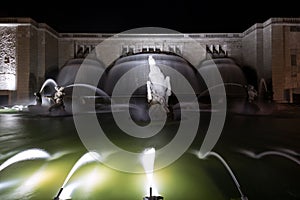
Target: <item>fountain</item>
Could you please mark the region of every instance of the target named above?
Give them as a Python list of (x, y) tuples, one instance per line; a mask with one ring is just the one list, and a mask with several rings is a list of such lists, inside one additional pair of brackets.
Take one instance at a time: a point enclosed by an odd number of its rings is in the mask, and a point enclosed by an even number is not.
[[(159, 96), (163, 96), (163, 98), (157, 98), (163, 102), (158, 104), (163, 106), (162, 112), (168, 113), (167, 107), (171, 108), (178, 103), (178, 99), (182, 99), (187, 102), (192, 101), (195, 94), (189, 94), (180, 80), (185, 79), (192, 89), (194, 93), (199, 94), (202, 90), (206, 88), (205, 84), (197, 70), (186, 60), (178, 55), (165, 52), (160, 53), (139, 53), (119, 58), (107, 68), (103, 78), (100, 81), (102, 85), (101, 86), (106, 93), (111, 96), (114, 101), (114, 106), (128, 102), (137, 105), (139, 109), (134, 109), (134, 107), (130, 107), (129, 111), (132, 119), (135, 121), (151, 122), (151, 118), (149, 115), (151, 104), (158, 101), (152, 101), (153, 93), (150, 77), (152, 77), (150, 73), (150, 69), (156, 70), (161, 77), (158, 86), (166, 90)], [(170, 93), (171, 86), (174, 93)], [(158, 67), (154, 69), (153, 65)], [(169, 113), (173, 112), (172, 108)]]
[[(146, 188), (149, 188), (149, 192), (148, 196), (144, 197), (143, 200), (158, 200), (163, 199), (163, 197), (159, 195), (154, 183), (153, 176), (154, 165), (155, 157), (155, 149), (153, 148), (148, 148), (150, 149), (146, 149), (142, 155), (141, 160), (143, 166), (146, 174), (148, 183)], [(148, 189), (147, 190), (148, 192)]]
[[(96, 152), (88, 152), (81, 156), (78, 160), (74, 165), (71, 170), (68, 174), (56, 197), (55, 196), (54, 200), (58, 200), (60, 199), (60, 195), (64, 196), (64, 198), (67, 196), (69, 195), (65, 194), (63, 190), (66, 185), (70, 179), (77, 169), (78, 169), (82, 166), (91, 162), (98, 161), (102, 160), (101, 159), (100, 155)], [(69, 193), (67, 194), (71, 194), (71, 193), (75, 187), (71, 187), (73, 188), (70, 193), (70, 188), (67, 189), (69, 190), (65, 190)]]
[[(256, 101), (253, 101), (256, 96), (252, 91), (255, 91), (254, 87), (248, 82), (247, 83), (246, 75), (243, 71), (241, 67), (231, 58), (225, 57), (227, 58), (216, 58), (209, 60), (204, 60), (200, 65), (198, 70), (203, 71), (208, 75), (211, 69), (216, 65), (222, 77), (223, 82), (222, 86), (225, 86), (226, 91), (226, 95), (228, 103), (228, 111), (231, 112), (241, 114), (257, 114), (261, 111), (260, 107)], [(202, 92), (198, 96), (200, 102), (209, 102), (209, 94), (207, 89)], [(216, 85), (208, 89), (214, 89), (222, 85)]]
[(98, 94), (102, 96), (104, 96), (104, 98), (106, 98), (110, 100), (110, 96), (107, 94), (102, 90), (101, 89), (91, 85), (85, 84), (75, 83), (77, 84), (73, 84), (65, 86), (65, 88), (76, 87), (82, 87), (87, 88), (93, 90), (95, 90), (96, 94)]
[(25, 150), (13, 156), (7, 160), (2, 164), (0, 166), (0, 172), (9, 166), (15, 163), (27, 160), (43, 159), (47, 159), (50, 158), (50, 155), (45, 151), (41, 149), (27, 149), (29, 150)]
[(241, 187), (236, 177), (231, 169), (227, 163), (220, 154), (217, 153), (212, 151), (207, 153), (204, 155), (202, 155), (200, 151), (192, 151), (192, 153), (196, 155), (199, 159), (204, 159), (210, 156), (216, 157), (224, 166), (226, 170), (227, 170), (235, 184), (240, 194), (240, 199), (243, 200), (248, 200), (248, 199), (243, 193), (241, 189)]
[(39, 93), (42, 93), (43, 92), (45, 87), (51, 85), (52, 85), (53, 89), (56, 85), (57, 86), (56, 80), (55, 82), (53, 79), (47, 79), (43, 84), (40, 89)]
[[(73, 111), (80, 112), (115, 112), (114, 107), (120, 108), (123, 104), (133, 104), (128, 107), (131, 118), (135, 121), (149, 122), (151, 120), (149, 114), (151, 105), (155, 103), (162, 105), (164, 111), (173, 119), (180, 119), (180, 113), (181, 106), (189, 108), (194, 99), (194, 95), (198, 95), (200, 101), (206, 98), (208, 93), (207, 85), (195, 67), (185, 59), (173, 53), (165, 52), (143, 52), (117, 58), (113, 63), (106, 67), (98, 60), (93, 58), (79, 59), (72, 59), (64, 65), (58, 73), (56, 81), (52, 79), (47, 79), (41, 87), (40, 92), (48, 85), (58, 85), (65, 88), (66, 97), (64, 101), (66, 106), (66, 113), (56, 112), (50, 113), (45, 110), (36, 106), (29, 109), (47, 115), (63, 116), (73, 114)], [(226, 86), (228, 97), (245, 98), (245, 90), (243, 86), (247, 84), (242, 71), (231, 58), (220, 58), (212, 60), (206, 60), (201, 63), (199, 70), (205, 72), (204, 74), (214, 76), (210, 73), (212, 68), (215, 68), (215, 61), (224, 81), (224, 85), (220, 85), (220, 87)], [(151, 83), (151, 78), (154, 80), (150, 73), (156, 70), (160, 72), (159, 74), (163, 76), (163, 80), (156, 84)], [(194, 91), (195, 94), (187, 94), (186, 89), (179, 80), (183, 78), (188, 82)], [(102, 76), (96, 85), (85, 78), (94, 74), (101, 74)], [(158, 87), (167, 88), (161, 95), (156, 96)], [(84, 69), (84, 77), (82, 78), (77, 74), (82, 66)], [(74, 87), (79, 88), (84, 88), (79, 90), (79, 94), (73, 96)], [(94, 91), (94, 94), (84, 91), (85, 88)], [(70, 106), (73, 102), (76, 108)], [(193, 109), (199, 110), (194, 105)], [(179, 106), (179, 99), (183, 100), (181, 101)], [(217, 85), (212, 87), (219, 87)], [(157, 98), (161, 96), (164, 98)]]
[[(42, 96), (42, 102), (43, 100), (42, 106), (34, 105), (30, 105), (28, 110), (33, 113), (40, 115), (53, 116), (67, 116), (72, 114), (72, 110), (70, 101), (74, 100), (70, 98), (72, 95), (72, 89), (68, 90), (67, 88), (82, 87), (90, 89), (95, 90), (96, 94), (99, 94), (102, 99), (106, 102), (108, 102), (108, 95), (99, 88), (90, 85), (85, 83), (79, 84), (73, 84), (76, 77), (77, 72), (82, 64), (89, 69), (89, 73), (94, 73), (95, 71), (104, 70), (100, 62), (94, 59), (71, 59), (63, 66), (57, 75), (56, 80), (51, 79), (47, 79), (43, 84), (40, 89), (36, 94), (40, 93), (40, 94), (44, 93)], [(48, 110), (52, 103), (53, 97), (55, 91), (54, 88), (58, 86), (65, 88), (64, 92), (66, 93), (64, 100), (65, 110), (57, 109), (51, 109), (51, 112)], [(78, 97), (82, 104), (85, 99), (86, 101), (85, 97)], [(45, 89), (48, 85), (51, 88), (45, 94)], [(100, 98), (93, 95), (94, 98)], [(86, 76), (90, 76), (87, 73)]]
[[(92, 85), (80, 83), (77, 83), (73, 84), (65, 86), (66, 91), (70, 88), (76, 87), (85, 88), (96, 92), (94, 96), (83, 95), (78, 98), (78, 99), (75, 100), (74, 97), (72, 100), (75, 106), (74, 100), (75, 102), (76, 100), (79, 102), (75, 105), (78, 107), (84, 107), (84, 110), (81, 112), (85, 112), (94, 111), (95, 109), (95, 107), (93, 107), (93, 101), (95, 101), (96, 108), (96, 112), (100, 112), (104, 111), (109, 110), (110, 107), (109, 106), (111, 102), (112, 101), (110, 96), (105, 92), (101, 89)], [(90, 109), (86, 104), (91, 105)], [(85, 105), (86, 106), (82, 106), (84, 103)]]
[(209, 90), (219, 87), (226, 86), (234, 86), (239, 87), (245, 89), (245, 85), (244, 85), (237, 83), (221, 83), (223, 84), (219, 84), (209, 88), (201, 92), (198, 96), (198, 98), (202, 98), (200, 97), (207, 95), (209, 92)]
[(256, 154), (253, 152), (246, 150), (241, 150), (240, 153), (241, 153), (255, 159), (259, 159), (266, 156), (275, 156), (273, 155), (283, 157), (292, 161), (299, 165), (300, 165), (300, 161), (295, 158), (292, 156), (286, 153), (278, 151), (265, 151), (258, 154)]
[[(226, 93), (227, 97), (233, 100), (233, 99), (238, 98), (243, 98), (244, 100), (245, 94), (245, 89), (243, 89), (243, 86), (248, 84), (247, 83), (247, 82), (244, 74), (241, 68), (237, 65), (233, 59), (229, 58), (213, 58), (215, 59), (201, 61), (203, 62), (199, 65), (199, 70), (207, 72), (205, 73), (210, 75), (209, 71), (216, 66), (217, 66), (218, 69), (220, 73), (224, 83), (226, 87)], [(231, 86), (239, 86), (237, 87), (229, 87)], [(241, 89), (240, 90), (240, 86), (242, 86)]]
[(300, 154), (297, 152), (293, 150), (289, 149), (281, 148), (277, 148), (277, 150), (281, 150), (279, 151), (284, 152), (294, 156), (300, 156)]
[[(58, 85), (55, 80), (54, 80), (50, 78), (46, 80), (45, 80), (39, 91), (34, 93), (34, 94), (36, 97), (36, 104), (34, 105), (28, 105), (28, 109), (30, 113), (33, 113), (41, 115), (49, 115), (48, 109), (51, 105), (51, 101), (53, 100), (52, 96), (54, 92), (56, 87), (58, 87)], [(50, 87), (48, 92), (46, 93), (45, 94), (45, 89), (46, 87)]]
[(268, 85), (271, 85), (266, 83), (269, 81), (267, 81), (263, 78), (261, 78), (259, 84), (258, 90), (259, 94), (259, 98), (261, 102), (265, 102), (269, 103), (272, 102), (273, 98), (273, 93), (272, 89), (268, 89)]

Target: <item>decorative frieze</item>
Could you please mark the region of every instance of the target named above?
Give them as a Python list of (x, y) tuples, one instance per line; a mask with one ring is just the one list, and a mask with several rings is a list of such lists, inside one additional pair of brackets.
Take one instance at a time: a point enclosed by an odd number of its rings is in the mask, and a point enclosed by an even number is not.
[(16, 65), (16, 27), (10, 27), (0, 26), (0, 90), (16, 90), (16, 70), (17, 72)]

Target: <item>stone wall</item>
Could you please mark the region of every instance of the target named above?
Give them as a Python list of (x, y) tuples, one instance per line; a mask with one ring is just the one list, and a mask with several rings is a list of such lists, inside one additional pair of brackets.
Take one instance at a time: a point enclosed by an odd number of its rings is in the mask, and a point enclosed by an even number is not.
[[(31, 98), (34, 90), (40, 88), (46, 77), (50, 72), (60, 68), (69, 60), (79, 55), (80, 47), (85, 53), (90, 52), (95, 49), (94, 57), (95, 55), (107, 65), (111, 64), (114, 60), (125, 53), (135, 53), (143, 51), (153, 51), (157, 50), (173, 52), (185, 57), (192, 64), (197, 67), (200, 61), (208, 57), (210, 49), (221, 49), (227, 56), (231, 57), (241, 66), (247, 66), (256, 70), (258, 77), (258, 81), (263, 80), (267, 83), (268, 89), (273, 89), (274, 93), (274, 100), (281, 102), (292, 101), (292, 97), (295, 92), (300, 92), (300, 18), (272, 18), (263, 23), (255, 24), (243, 33), (205, 33), (185, 34), (181, 33), (163, 34), (133, 34), (125, 33), (116, 35), (95, 33), (96, 34), (84, 33), (58, 33), (46, 24), (38, 23), (29, 18), (13, 18), (1, 19), (0, 17), (0, 86), (1, 94), (5, 95), (8, 94), (13, 101)], [(5, 82), (6, 85), (1, 84), (3, 77), (3, 72), (7, 73), (10, 69), (10, 76), (15, 77), (16, 81), (16, 88), (10, 88), (12, 84), (8, 84), (9, 80)], [(101, 45), (97, 47), (99, 43), (110, 37), (113, 37), (110, 42), (104, 41)], [(291, 64), (292, 54), (295, 64)], [(199, 44), (204, 48), (199, 48)]]
[[(293, 95), (294, 93), (299, 94), (300, 82), (300, 26), (286, 26), (284, 27), (283, 28), (284, 46), (282, 47), (284, 50), (284, 62), (285, 60), (284, 69), (285, 73), (283, 78), (285, 78), (285, 83), (283, 88), (281, 89), (285, 90), (285, 93), (289, 92), (289, 96), (287, 97), (288, 94), (285, 95), (286, 100), (292, 102), (293, 102)], [(294, 59), (293, 61), (291, 60)]]
[(58, 66), (61, 67), (69, 60), (73, 58), (74, 58), (74, 41), (70, 40), (65, 40), (60, 38), (58, 42)]
[[(42, 31), (45, 31), (45, 73), (50, 72), (54, 70), (55, 72), (55, 70), (57, 71), (59, 67), (58, 62), (58, 42), (58, 38), (54, 35), (49, 32), (44, 30)], [(45, 77), (45, 74), (44, 75), (43, 77)]]
[(285, 63), (285, 52), (284, 43), (285, 39), (284, 34), (284, 30), (282, 26), (272, 26), (272, 82), (274, 94), (274, 100), (275, 100), (279, 102), (283, 102), (285, 101), (284, 96), (284, 86), (285, 82), (284, 77), (285, 73), (284, 69)]
[(37, 81), (37, 88), (42, 86), (42, 85), (44, 81), (45, 77), (46, 61), (45, 63), (46, 57), (46, 40), (45, 31), (41, 30), (39, 31), (38, 32), (38, 39), (37, 37), (38, 43), (38, 53), (39, 51), (38, 58), (38, 66)]
[(12, 101), (16, 101), (27, 100), (29, 97), (29, 86), (30, 66), (30, 53), (31, 49), (30, 42), (30, 26), (28, 26), (24, 25), (24, 26), (21, 25), (17, 27), (17, 89), (16, 94), (12, 100)]
[(103, 42), (96, 49), (96, 54), (98, 55), (98, 59), (103, 60), (106, 64), (110, 64), (118, 57), (122, 55), (125, 51), (134, 53), (141, 52), (144, 48), (148, 51), (154, 50), (167, 51), (176, 53), (182, 56), (189, 61), (195, 66), (199, 65), (199, 60), (203, 60), (207, 58), (206, 46), (212, 46), (219, 47), (226, 51), (227, 55), (234, 58), (238, 64), (242, 64), (242, 55), (241, 51), (242, 47), (242, 41), (239, 34), (193, 34), (191, 38), (188, 34), (176, 34), (162, 35), (157, 34), (142, 35), (130, 35), (120, 35), (109, 38), (98, 39), (84, 38), (74, 38), (60, 39), (60, 51), (59, 55), (60, 59), (60, 65), (61, 65), (71, 58), (72, 53), (76, 52), (76, 46), (80, 45), (85, 46), (91, 45), (96, 46), (101, 42)]
[(272, 26), (265, 26), (263, 30), (263, 39), (262, 37), (263, 48), (262, 46), (263, 51), (262, 53), (263, 63), (261, 68), (262, 76), (266, 82), (268, 89), (268, 90), (272, 90)]
[(245, 31), (244, 36), (242, 40), (242, 47), (243, 45), (242, 52), (242, 64), (246, 66), (255, 69), (259, 74), (260, 77), (262, 75), (258, 72), (261, 71), (257, 68), (259, 68), (258, 63), (259, 65), (259, 60), (260, 56), (258, 51), (257, 51), (259, 47), (258, 44), (260, 38), (261, 32), (261, 26), (258, 24), (257, 24)]
[(38, 30), (33, 26), (29, 26), (30, 34), (30, 39), (29, 37), (30, 43), (30, 50), (29, 48), (30, 54), (30, 59), (29, 64), (30, 70), (29, 79), (28, 98), (33, 98), (33, 94), (38, 88), (38, 80), (39, 64), (38, 60), (39, 54), (39, 43), (40, 41), (38, 39)]

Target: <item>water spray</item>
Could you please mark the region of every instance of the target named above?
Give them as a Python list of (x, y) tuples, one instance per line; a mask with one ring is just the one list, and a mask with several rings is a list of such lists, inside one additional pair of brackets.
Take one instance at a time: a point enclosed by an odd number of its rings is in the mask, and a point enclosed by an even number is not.
[(240, 199), (243, 200), (248, 200), (247, 196), (245, 196), (241, 189), (241, 187), (236, 177), (231, 169), (227, 163), (223, 158), (222, 156), (215, 152), (212, 151), (203, 156), (199, 153), (201, 152), (196, 152), (196, 154), (199, 158), (204, 159), (210, 156), (213, 156), (217, 158), (224, 166), (230, 175), (234, 182), (240, 194)]
[(52, 83), (53, 87), (57, 86), (57, 82), (56, 84), (55, 80), (51, 79), (47, 79), (43, 84), (39, 92), (40, 93), (42, 93), (45, 87), (49, 85), (50, 83), (51, 85)]
[[(287, 153), (283, 152), (277, 151), (265, 151), (258, 154), (256, 154), (250, 151), (244, 150), (243, 150), (240, 152), (250, 157), (255, 159), (259, 159), (266, 156), (278, 156), (283, 157), (292, 161), (299, 165), (300, 165), (300, 161), (294, 157), (290, 155), (291, 154), (293, 155), (297, 155), (297, 152), (294, 152), (290, 150), (286, 151), (289, 152)], [(287, 154), (289, 153), (290, 153), (290, 154)]]
[[(72, 168), (64, 182), (58, 193), (54, 199), (55, 200), (60, 200), (60, 196), (62, 193), (64, 188), (73, 174), (74, 174), (77, 169), (86, 164), (92, 162), (99, 160), (100, 160), (101, 157), (100, 156), (97, 152), (88, 152), (81, 156), (80, 158), (75, 164)], [(67, 198), (70, 199), (72, 198)]]
[[(150, 148), (145, 150), (141, 158), (142, 163), (146, 174), (147, 175), (149, 190), (149, 196), (144, 197), (143, 200), (161, 200), (164, 198), (161, 196), (157, 195), (158, 193), (155, 187), (153, 189), (154, 184), (153, 177), (154, 164), (155, 158), (155, 150), (154, 148)], [(153, 194), (154, 192), (154, 196)]]
[(32, 148), (34, 149), (28, 149), (21, 152), (13, 156), (7, 160), (2, 164), (0, 166), (0, 171), (1, 171), (11, 165), (15, 163), (27, 160), (43, 159), (47, 159), (50, 158), (50, 154), (44, 150), (42, 149)]

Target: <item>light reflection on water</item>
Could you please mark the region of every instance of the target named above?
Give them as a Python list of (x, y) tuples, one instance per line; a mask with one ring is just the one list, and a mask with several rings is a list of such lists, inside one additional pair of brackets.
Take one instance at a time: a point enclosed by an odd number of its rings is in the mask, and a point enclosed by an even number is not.
[[(78, 136), (71, 117), (40, 117), (24, 114), (0, 114), (0, 164), (17, 153), (30, 148), (43, 148), (51, 155), (52, 159), (41, 161), (28, 161), (12, 165), (0, 174), (0, 199), (42, 199), (52, 199), (56, 195), (66, 176), (75, 163), (86, 151)], [(235, 171), (246, 194), (251, 199), (268, 198), (273, 195), (279, 198), (289, 198), (291, 194), (300, 198), (299, 181), (300, 175), (298, 166), (285, 160), (273, 157), (257, 160), (252, 159), (237, 153), (236, 149), (248, 149), (260, 152), (272, 147), (289, 149), (296, 153), (300, 151), (299, 138), (300, 118), (251, 117), (243, 116), (228, 116), (221, 138), (215, 148), (228, 160)], [(186, 154), (171, 166), (154, 173), (160, 194), (167, 199), (175, 199), (179, 197), (185, 197), (191, 199), (230, 199), (238, 196), (230, 178), (219, 163), (212, 159), (201, 161), (194, 157)], [(108, 199), (142, 199), (146, 182), (145, 175), (134, 175), (118, 172), (108, 168), (98, 163), (92, 163), (75, 173), (67, 186), (76, 185), (71, 192), (72, 199), (92, 197), (100, 198), (104, 196)], [(16, 190), (30, 180), (34, 180), (40, 172), (43, 178), (34, 184), (22, 193), (16, 193)], [(101, 184), (86, 190), (88, 176), (101, 180)], [(199, 149), (202, 136), (195, 138), (192, 148)], [(97, 173), (92, 173), (96, 166)], [(287, 172), (282, 171), (286, 168), (290, 168)], [(277, 176), (270, 175), (275, 172)], [(104, 171), (107, 176), (102, 176)]]
[(76, 136), (76, 132), (72, 122), (72, 118), (57, 118), (39, 117), (27, 115), (15, 114), (6, 114), (4, 115), (0, 115), (0, 144), (1, 142), (0, 152), (1, 154), (9, 152), (13, 150), (24, 150), (28, 148), (35, 148), (41, 146), (45, 147), (46, 145), (48, 152), (52, 150), (55, 152), (58, 150), (64, 149), (69, 146), (74, 146), (73, 142), (77, 143), (81, 143)]

